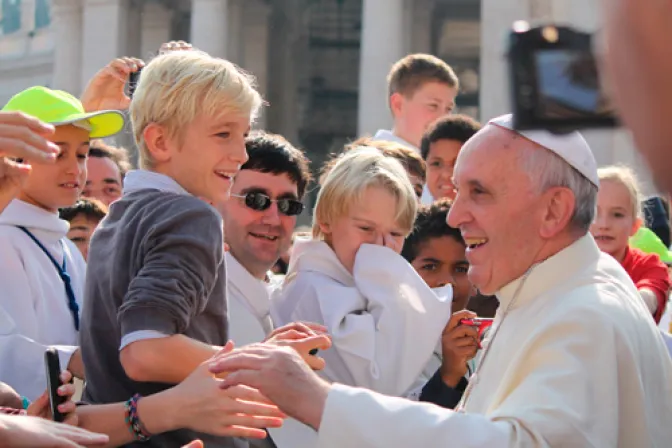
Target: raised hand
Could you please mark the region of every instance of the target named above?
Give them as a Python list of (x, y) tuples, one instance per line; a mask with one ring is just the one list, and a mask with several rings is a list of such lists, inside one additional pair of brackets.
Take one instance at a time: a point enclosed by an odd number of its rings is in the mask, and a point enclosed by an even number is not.
[[(10, 112), (0, 111), (0, 212), (15, 198), (30, 172), (31, 168), (27, 163), (54, 163), (60, 151), (59, 147), (47, 139), (56, 131), (53, 126), (19, 112)], [(9, 158), (22, 159), (22, 163)]]
[(478, 339), (478, 329), (471, 326), (459, 325), (460, 320), (472, 318), (476, 317), (476, 314), (467, 310), (462, 310), (453, 314), (445, 328), (442, 335), (442, 356), (441, 375), (445, 384), (451, 387), (456, 387), (460, 380), (468, 373), (467, 362), (475, 356), (479, 346)]
[(131, 99), (126, 94), (124, 90), (130, 74), (138, 71), (145, 65), (143, 61), (136, 58), (125, 57), (115, 59), (95, 74), (88, 84), (81, 98), (82, 103), (86, 112), (91, 112), (103, 110), (125, 110), (129, 107)]
[(184, 41), (172, 41), (162, 44), (159, 50), (159, 56), (170, 52), (177, 51), (189, 51), (194, 49), (192, 45)]

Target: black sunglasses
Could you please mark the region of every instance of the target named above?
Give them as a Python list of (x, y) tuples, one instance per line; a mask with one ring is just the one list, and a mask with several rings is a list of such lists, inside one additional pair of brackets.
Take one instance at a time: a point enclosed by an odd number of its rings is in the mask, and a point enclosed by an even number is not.
[(261, 211), (267, 210), (273, 202), (276, 202), (278, 207), (279, 212), (287, 216), (295, 216), (301, 214), (304, 208), (304, 204), (297, 200), (288, 198), (276, 199), (272, 199), (266, 194), (259, 192), (249, 192), (244, 195), (231, 194), (232, 197), (240, 198), (245, 200), (245, 205), (252, 210)]

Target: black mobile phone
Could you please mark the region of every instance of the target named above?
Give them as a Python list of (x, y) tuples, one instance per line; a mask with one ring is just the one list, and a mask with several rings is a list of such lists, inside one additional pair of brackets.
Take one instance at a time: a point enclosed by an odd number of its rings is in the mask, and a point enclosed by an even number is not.
[(568, 27), (551, 24), (532, 27), (526, 22), (516, 22), (509, 36), (509, 48), (508, 53), (512, 100), (514, 113), (514, 128), (522, 130), (541, 129), (559, 133), (588, 128), (611, 128), (619, 125), (611, 97), (599, 74), (598, 65), (593, 49), (593, 38), (591, 34)]
[(59, 405), (67, 401), (67, 397), (58, 396), (57, 390), (62, 385), (60, 378), (61, 371), (58, 353), (55, 348), (51, 347), (45, 351), (45, 361), (47, 381), (47, 385), (52, 415), (55, 422), (63, 422), (66, 415), (58, 411), (58, 405)]
[(132, 98), (136, 89), (140, 76), (142, 69), (142, 67), (135, 72), (130, 73), (129, 77), (128, 86), (128, 95), (131, 99)]

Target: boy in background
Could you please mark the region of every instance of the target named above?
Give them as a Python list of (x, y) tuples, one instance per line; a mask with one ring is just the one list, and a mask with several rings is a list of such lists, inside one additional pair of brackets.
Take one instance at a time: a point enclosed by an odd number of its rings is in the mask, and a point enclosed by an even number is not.
[(108, 207), (99, 200), (91, 198), (80, 198), (73, 206), (60, 209), (59, 214), (60, 218), (70, 223), (70, 227), (67, 234), (68, 239), (74, 243), (87, 261), (88, 257), (88, 251), (90, 239), (94, 231), (100, 222), (108, 214)]
[(87, 180), (83, 192), (83, 196), (100, 200), (107, 206), (121, 197), (124, 177), (131, 168), (127, 150), (121, 147), (115, 147), (107, 144), (102, 140), (93, 140), (91, 143), (89, 158), (87, 162)]
[[(455, 99), (459, 90), (459, 80), (451, 67), (439, 58), (426, 54), (412, 54), (403, 58), (393, 65), (387, 79), (389, 106), (393, 119), (393, 130), (379, 130), (372, 139), (379, 140), (393, 141), (414, 150), (419, 153), (422, 138), (429, 125), (443, 115), (450, 114), (455, 107)], [(422, 198), (424, 205), (432, 202), (431, 196), (426, 186)]]
[(387, 78), (389, 105), (394, 122), (392, 130), (379, 130), (374, 136), (374, 140), (386, 140), (395, 141), (418, 151), (422, 137), (429, 124), (445, 114), (450, 114), (455, 107), (455, 101), (459, 88), (459, 81), (452, 68), (442, 60), (434, 56), (426, 54), (413, 54), (405, 57), (394, 64)]
[(448, 198), (452, 201), (455, 197), (455, 190), (452, 180), (454, 166), (461, 147), (481, 128), (481, 124), (466, 115), (450, 115), (441, 118), (431, 124), (422, 139), (420, 147), (422, 157), (427, 165), (427, 188), (434, 199)]
[(472, 292), (472, 286), (467, 276), (469, 265), (465, 255), (466, 245), (459, 230), (447, 225), (447, 215), (450, 209), (450, 201), (445, 199), (420, 208), (412, 232), (405, 240), (401, 255), (412, 265), (423, 280), (432, 288), (439, 288), (451, 283), (453, 287), (452, 317), (442, 333), (440, 350), (435, 350), (435, 355), (426, 368), (426, 375), (430, 379), (423, 389), (419, 399), (452, 409), (459, 402), (468, 383), (466, 376), (469, 371), (468, 363), (476, 354), (478, 348), (477, 331), (474, 327), (460, 325), (459, 320), (475, 316), (465, 309)]

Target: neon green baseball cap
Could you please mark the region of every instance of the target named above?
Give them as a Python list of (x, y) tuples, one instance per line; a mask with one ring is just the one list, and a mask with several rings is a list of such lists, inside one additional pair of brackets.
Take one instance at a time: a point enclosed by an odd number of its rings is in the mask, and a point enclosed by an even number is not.
[(650, 229), (643, 226), (637, 231), (637, 233), (630, 238), (630, 245), (640, 250), (645, 253), (653, 253), (658, 254), (661, 260), (662, 261), (667, 264), (672, 264), (672, 254), (657, 235)]
[(79, 99), (64, 91), (50, 89), (40, 86), (35, 86), (22, 91), (12, 97), (2, 110), (7, 111), (19, 111), (55, 126), (72, 124), (84, 127), (90, 131), (90, 138), (102, 138), (111, 136), (121, 131), (125, 123), (123, 114), (118, 111), (109, 110), (87, 113)]

